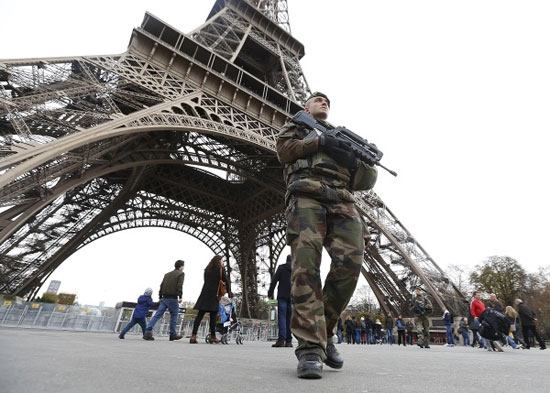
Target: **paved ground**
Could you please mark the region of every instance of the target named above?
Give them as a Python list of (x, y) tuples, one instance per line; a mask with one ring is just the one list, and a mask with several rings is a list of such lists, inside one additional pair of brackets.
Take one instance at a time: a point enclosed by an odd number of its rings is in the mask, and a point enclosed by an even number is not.
[(505, 349), (505, 353), (492, 353), (475, 348), (433, 346), (429, 349), (393, 346), (357, 346), (342, 344), (337, 346), (346, 359), (343, 370), (332, 370), (326, 366), (322, 380), (301, 380), (295, 377), (296, 361), (291, 348), (271, 348), (271, 342), (247, 342), (243, 345), (211, 345), (204, 343), (190, 345), (187, 340), (172, 342), (162, 337), (152, 342), (143, 341), (140, 336), (127, 336), (125, 340), (119, 340), (115, 334), (0, 328), (0, 393), (31, 393), (148, 392), (170, 393), (181, 392), (347, 392), (388, 392), (395, 393), (418, 392), (491, 392), (550, 392), (550, 351)]

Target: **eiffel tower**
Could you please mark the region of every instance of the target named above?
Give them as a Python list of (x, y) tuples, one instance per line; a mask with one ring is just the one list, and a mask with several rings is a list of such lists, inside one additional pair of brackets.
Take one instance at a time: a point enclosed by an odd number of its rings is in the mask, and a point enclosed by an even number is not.
[[(172, 228), (199, 239), (216, 254), (225, 255), (235, 292), (241, 296), (241, 316), (250, 317), (258, 314), (259, 284), (273, 273), (285, 245), (284, 190), (281, 167), (275, 155), (276, 136), (284, 123), (303, 106), (310, 90), (300, 65), (305, 47), (291, 35), (286, 0), (217, 0), (204, 24), (186, 35), (147, 12), (140, 27), (133, 30), (127, 52), (114, 56), (65, 57), (0, 61), (0, 292), (33, 298), (50, 275), (72, 254), (101, 237), (129, 228), (146, 227)], [(357, 193), (357, 204), (373, 235), (365, 253), (362, 272), (384, 311), (409, 315), (410, 286), (421, 283), (433, 297), (438, 308), (447, 307), (457, 315), (464, 315), (465, 298), (436, 263), (373, 191)]]

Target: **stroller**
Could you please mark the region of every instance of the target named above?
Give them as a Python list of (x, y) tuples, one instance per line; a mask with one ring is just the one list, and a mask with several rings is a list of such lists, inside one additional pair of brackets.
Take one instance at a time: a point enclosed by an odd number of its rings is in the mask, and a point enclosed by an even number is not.
[[(231, 333), (235, 331), (235, 340), (236, 344), (243, 344), (244, 340), (242, 336), (242, 326), (241, 322), (237, 321), (235, 307), (232, 301), (228, 297), (224, 296), (220, 300), (218, 311), (219, 322), (216, 323), (216, 332), (221, 333), (221, 344), (229, 344), (231, 337)], [(206, 337), (206, 342), (210, 344), (210, 333)]]

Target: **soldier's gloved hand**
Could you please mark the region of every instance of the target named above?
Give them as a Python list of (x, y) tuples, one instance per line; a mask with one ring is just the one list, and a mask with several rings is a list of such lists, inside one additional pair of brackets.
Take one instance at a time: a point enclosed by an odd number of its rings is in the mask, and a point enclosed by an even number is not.
[(323, 134), (319, 136), (319, 144), (324, 152), (326, 153), (340, 164), (348, 169), (356, 168), (357, 161), (355, 155), (349, 148), (352, 145), (347, 145), (346, 143), (335, 138), (329, 135)]
[(336, 147), (340, 147), (340, 140), (339, 140), (331, 135), (324, 134), (320, 134), (322, 135), (319, 135), (319, 145), (322, 149), (326, 151), (326, 148)]
[(352, 169), (356, 168), (357, 164), (357, 160), (353, 152), (339, 147), (331, 146), (325, 148), (324, 151), (331, 157), (341, 165), (348, 169)]

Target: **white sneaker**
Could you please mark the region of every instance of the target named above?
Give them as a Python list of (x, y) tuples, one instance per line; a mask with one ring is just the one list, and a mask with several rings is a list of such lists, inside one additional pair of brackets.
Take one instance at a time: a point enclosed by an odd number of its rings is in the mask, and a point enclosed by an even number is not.
[(501, 345), (496, 341), (493, 342), (493, 343), (498, 352), (504, 352), (504, 351)]

